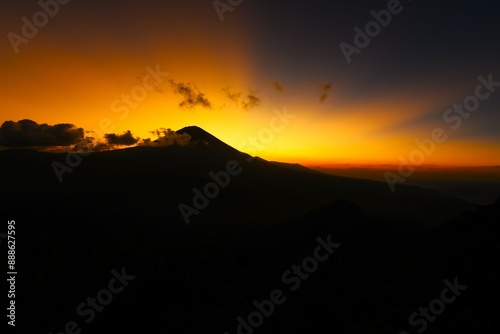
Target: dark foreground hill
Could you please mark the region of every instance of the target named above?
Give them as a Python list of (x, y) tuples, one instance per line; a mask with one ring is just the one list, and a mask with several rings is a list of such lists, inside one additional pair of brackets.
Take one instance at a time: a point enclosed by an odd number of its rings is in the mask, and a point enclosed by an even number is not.
[[(18, 277), (17, 310), (19, 331), (23, 333), (58, 333), (75, 325), (85, 333), (238, 333), (238, 325), (243, 333), (399, 333), (403, 331), (414, 333), (425, 324), (418, 314), (419, 326), (412, 326), (407, 318), (441, 296), (445, 279), (468, 287), (432, 321), (426, 319), (426, 333), (496, 332), (498, 265), (498, 227), (500, 203), (479, 206), (414, 187), (402, 187), (394, 194), (382, 183), (326, 175), (256, 158), (249, 162), (249, 156), (235, 150), (198, 128), (185, 128), (195, 142), (191, 146), (143, 147), (90, 154), (59, 183), (51, 167), (54, 161), (64, 162), (67, 156), (30, 151), (12, 150), (0, 152), (2, 195), (1, 220), (16, 220)], [(192, 204), (193, 188), (201, 189), (211, 180), (210, 173), (224, 170), (233, 159), (243, 170), (186, 226), (178, 207), (180, 203)], [(116, 274), (130, 277), (121, 290)], [(271, 307), (264, 301), (274, 298), (282, 302)], [(263, 307), (262, 315), (262, 325), (256, 312)]]
[[(252, 302), (270, 300), (273, 291), (282, 291), (281, 301), (260, 326), (256, 326), (255, 333), (397, 333), (404, 330), (413, 333), (422, 328), (422, 315), (416, 318), (421, 324), (415, 327), (409, 323), (409, 317), (442, 296), (445, 280), (467, 287), (433, 322), (427, 321), (426, 333), (497, 333), (499, 267), (497, 258), (500, 253), (499, 238), (500, 202), (465, 214), (433, 231), (417, 233), (366, 215), (358, 206), (346, 201), (339, 201), (316, 209), (298, 219), (270, 228), (258, 228), (231, 235), (210, 234), (195, 230), (174, 232), (155, 222), (147, 221), (130, 222), (120, 212), (104, 221), (87, 221), (83, 215), (65, 219), (58, 217), (49, 222), (29, 222), (24, 219), (30, 214), (20, 214), (18, 218), (18, 237), (21, 242), (18, 253), (20, 277), (18, 284), (19, 322), (24, 333), (47, 333), (62, 330), (69, 321), (75, 321), (85, 333), (149, 333), (158, 332), (181, 333), (238, 333), (238, 317), (246, 318), (258, 309)], [(122, 272), (136, 277), (87, 324), (88, 316), (80, 316), (77, 307), (108, 287), (112, 269)], [(308, 268), (295, 273), (293, 265)], [(330, 254), (325, 244), (334, 244)], [(318, 254), (324, 261), (312, 260)], [(445, 296), (451, 299), (454, 294), (447, 292)]]

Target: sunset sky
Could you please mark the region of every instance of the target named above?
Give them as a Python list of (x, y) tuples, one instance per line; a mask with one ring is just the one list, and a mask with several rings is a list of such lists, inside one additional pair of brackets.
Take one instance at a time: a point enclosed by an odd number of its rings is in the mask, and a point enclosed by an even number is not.
[[(306, 164), (397, 164), (399, 155), (407, 157), (416, 149), (415, 139), (431, 138), (433, 129), (442, 128), (449, 137), (425, 160), (425, 164), (452, 166), (500, 165), (500, 87), (481, 103), (479, 108), (456, 129), (442, 119), (445, 111), (475, 93), (479, 75), (500, 83), (499, 5), (492, 1), (477, 3), (470, 1), (402, 1), (400, 14), (393, 14), (391, 22), (348, 64), (339, 46), (342, 41), (353, 45), (356, 25), (362, 29), (373, 18), (369, 11), (387, 9), (388, 1), (301, 1), (245, 0), (226, 13), (222, 22), (211, 0), (119, 1), (71, 1), (59, 7), (59, 12), (26, 43), (13, 47), (8, 33), (22, 35), (23, 17), (33, 20), (33, 15), (42, 8), (36, 1), (3, 0), (0, 6), (2, 17), (0, 28), (4, 36), (0, 49), (0, 96), (2, 103), (0, 122), (29, 119), (41, 124), (71, 123), (88, 131), (99, 129), (102, 119), (110, 119), (113, 134), (128, 131), (141, 138), (155, 137), (149, 132), (159, 128), (179, 129), (191, 125), (197, 125), (234, 147), (246, 151), (243, 143), (269, 126), (276, 112), (285, 110), (296, 116), (271, 140), (254, 153), (266, 159)], [(160, 80), (148, 79), (148, 89), (139, 90), (149, 67), (169, 74)], [(130, 95), (134, 91), (147, 93), (141, 100), (129, 105), (125, 117), (123, 95)]]

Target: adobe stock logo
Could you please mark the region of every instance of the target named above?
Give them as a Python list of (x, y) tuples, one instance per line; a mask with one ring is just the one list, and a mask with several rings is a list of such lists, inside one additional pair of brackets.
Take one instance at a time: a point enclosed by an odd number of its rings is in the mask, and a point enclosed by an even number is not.
[[(113, 301), (114, 297), (121, 293), (129, 284), (129, 282), (133, 281), (136, 276), (133, 276), (126, 273), (125, 267), (122, 267), (121, 273), (113, 269), (111, 272), (113, 276), (108, 282), (107, 287), (100, 290), (95, 297), (87, 297), (86, 301), (79, 304), (76, 309), (77, 316), (86, 317), (84, 320), (85, 324), (90, 324), (96, 317), (96, 312), (99, 313), (104, 311), (105, 307)], [(79, 334), (83, 331), (81, 327), (76, 321), (68, 321), (64, 327), (64, 331), (61, 331), (54, 334)], [(51, 331), (49, 334), (53, 334)]]
[(39, 0), (38, 4), (41, 10), (33, 14), (31, 21), (25, 16), (20, 20), (24, 23), (21, 29), (21, 35), (11, 32), (6, 35), (16, 55), (20, 52), (19, 46), (22, 44), (28, 44), (30, 40), (37, 36), (39, 29), (45, 27), (48, 23), (50, 18), (54, 18), (60, 11), (60, 5), (68, 4), (71, 0)]
[(225, 18), (224, 17), (224, 13), (228, 11), (233, 12), (235, 8), (236, 7), (240, 5), (243, 1), (244, 0), (227, 0), (227, 4), (225, 1), (221, 0), (213, 0), (213, 5), (221, 22), (223, 22)]
[[(448, 140), (452, 131), (442, 127), (436, 127), (430, 132), (428, 137), (421, 140), (417, 138), (415, 141), (417, 148), (410, 153), (406, 158), (401, 155), (398, 158), (400, 162), (398, 169), (398, 173), (387, 171), (383, 174), (390, 189), (393, 194), (396, 190), (395, 184), (404, 183), (416, 171), (415, 167), (422, 166), (425, 162), (427, 158), (434, 154), (437, 149), (437, 144), (443, 144)], [(456, 131), (462, 126), (463, 122), (479, 110), (482, 103), (491, 97), (500, 86), (500, 82), (494, 81), (492, 72), (488, 77), (478, 76), (477, 79), (479, 83), (476, 87), (474, 93), (464, 98), (463, 103), (455, 103), (452, 108), (447, 109), (442, 115), (442, 119), (449, 125), (453, 131)]]
[[(111, 111), (114, 113), (119, 113), (118, 119), (122, 121), (129, 116), (131, 109), (137, 108), (140, 102), (144, 101), (148, 97), (149, 92), (158, 90), (160, 85), (170, 73), (161, 71), (159, 63), (154, 70), (150, 65), (144, 69), (147, 73), (142, 79), (142, 83), (132, 88), (129, 94), (122, 94), (121, 97), (114, 100), (111, 105)], [(51, 165), (54, 172), (60, 183), (64, 181), (64, 174), (71, 173), (83, 162), (83, 158), (91, 154), (94, 148), (91, 144), (92, 140), (87, 137), (85, 137), (72, 148), (67, 149), (65, 164), (54, 160)], [(116, 125), (111, 118), (105, 117), (99, 121), (99, 128), (92, 129), (92, 132), (102, 138), (105, 134), (114, 131)]]
[[(179, 210), (186, 224), (189, 225), (190, 221), (192, 215), (199, 215), (201, 211), (208, 207), (210, 200), (217, 198), (223, 189), (227, 188), (232, 180), (243, 172), (243, 168), (237, 160), (231, 160), (226, 165), (224, 169), (218, 172), (211, 171), (209, 174), (211, 181), (207, 182), (201, 190), (197, 188), (193, 188), (193, 193), (192, 206), (182, 203), (178, 205)], [(258, 134), (258, 136), (251, 136), (240, 145), (246, 150), (250, 149), (249, 154), (256, 155), (258, 149), (262, 149), (268, 144), (274, 140), (275, 134), (284, 130), (286, 126), (290, 123), (290, 119), (294, 119), (296, 115), (288, 113), (285, 107), (282, 113), (277, 110), (273, 110), (274, 115), (269, 122), (269, 127), (264, 127)], [(254, 158), (251, 155), (245, 159), (248, 163), (252, 162)], [(249, 143), (251, 146), (247, 146)]]
[[(282, 281), (288, 288), (290, 292), (294, 292), (298, 290), (303, 282), (309, 279), (318, 269), (320, 264), (328, 260), (342, 244), (333, 242), (331, 234), (327, 236), (326, 240), (320, 237), (315, 238), (318, 244), (311, 255), (303, 259), (300, 265), (294, 265), (287, 270), (282, 275)], [(236, 334), (252, 334), (265, 323), (265, 321), (273, 315), (277, 307), (285, 303), (287, 299), (286, 290), (280, 289), (273, 289), (269, 294), (269, 299), (265, 299), (261, 301), (256, 300), (252, 301), (253, 309), (246, 317), (238, 316), (236, 320), (237, 321)], [(227, 331), (223, 334), (230, 334)]]
[[(415, 330), (419, 333), (423, 333), (428, 327), (428, 322), (432, 322), (436, 321), (437, 317), (443, 313), (446, 308), (446, 304), (450, 304), (456, 301), (456, 300), (468, 286), (458, 284), (458, 277), (455, 277), (452, 284), (448, 279), (442, 281), (446, 287), (441, 291), (440, 298), (435, 299), (430, 302), (428, 307), (420, 307), (418, 313), (416, 312), (412, 313), (408, 319), (409, 324), (414, 327), (420, 326)], [(400, 334), (410, 334), (406, 331), (401, 331)]]
[(194, 197), (192, 198), (193, 207), (189, 206), (184, 203), (179, 204), (178, 207), (183, 217), (186, 224), (190, 225), (190, 215), (199, 215), (201, 210), (205, 209), (209, 204), (211, 199), (215, 199), (220, 193), (221, 189), (225, 189), (230, 184), (231, 178), (240, 174), (243, 170), (242, 168), (236, 160), (231, 160), (226, 165), (226, 169), (216, 173), (212, 171), (208, 174), (213, 181), (214, 182), (207, 182), (203, 188), (203, 192), (197, 188), (193, 188)]

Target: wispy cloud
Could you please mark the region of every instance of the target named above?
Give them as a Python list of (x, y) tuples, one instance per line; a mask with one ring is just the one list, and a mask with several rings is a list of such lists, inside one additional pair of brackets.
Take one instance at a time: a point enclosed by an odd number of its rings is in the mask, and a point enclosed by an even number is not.
[(230, 87), (225, 87), (227, 88), (223, 88), (222, 90), (231, 101), (238, 105), (241, 97), (242, 93), (234, 90)]
[(285, 91), (285, 89), (283, 85), (279, 82), (274, 80), (273, 82), (272, 80), (272, 84), (275, 90), (280, 93), (284, 93)]
[(189, 145), (192, 143), (190, 134), (184, 133), (180, 134), (170, 129), (161, 128), (150, 132), (158, 138), (155, 140), (146, 139), (142, 141), (141, 146), (170, 146), (174, 145), (185, 146)]
[(320, 86), (319, 86), (322, 92), (319, 99), (321, 103), (324, 103), (328, 97), (329, 96), (329, 92), (331, 89), (331, 84), (327, 83), (322, 83), (324, 84), (320, 84)]
[(261, 100), (260, 97), (257, 96), (257, 92), (254, 92), (252, 91), (248, 93), (245, 98), (242, 102), (242, 108), (247, 111), (256, 107), (260, 105), (261, 104)]
[(257, 94), (259, 93), (254, 91), (250, 91), (246, 94), (243, 94), (243, 92), (237, 91), (229, 87), (225, 87), (227, 88), (222, 89), (228, 99), (229, 99), (237, 105), (242, 107), (243, 109), (247, 111), (256, 107), (261, 104), (261, 98)]
[(191, 109), (199, 106), (203, 108), (212, 109), (212, 103), (206, 98), (205, 94), (200, 91), (193, 83), (186, 83), (180, 82), (178, 83), (173, 80), (169, 80), (170, 86), (174, 92), (182, 97), (182, 101), (179, 103), (179, 107), (184, 108)]

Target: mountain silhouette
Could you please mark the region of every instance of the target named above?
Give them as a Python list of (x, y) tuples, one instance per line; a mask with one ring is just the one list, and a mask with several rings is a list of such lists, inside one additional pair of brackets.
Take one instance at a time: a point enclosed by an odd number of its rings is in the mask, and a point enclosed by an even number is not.
[[(374, 217), (392, 220), (404, 220), (429, 226), (439, 224), (477, 206), (461, 199), (445, 196), (436, 191), (401, 185), (396, 194), (391, 193), (386, 183), (322, 174), (298, 165), (271, 162), (258, 158), (249, 161), (249, 155), (233, 148), (202, 129), (192, 126), (177, 131), (191, 135), (194, 145), (184, 146), (174, 145), (166, 147), (136, 147), (112, 151), (96, 152), (81, 158), (81, 163), (74, 167), (67, 164), (68, 154), (45, 153), (28, 150), (7, 150), (0, 153), (0, 161), (4, 170), (1, 181), (10, 192), (2, 194), (4, 202), (15, 207), (20, 203), (33, 207), (50, 207), (54, 202), (70, 210), (85, 206), (104, 213), (113, 209), (109, 204), (112, 198), (127, 204), (124, 209), (131, 214), (156, 220), (164, 216), (169, 224), (184, 225), (178, 206), (182, 203), (193, 206), (194, 188), (202, 191), (205, 185), (213, 181), (209, 174), (224, 171), (230, 161), (236, 161), (241, 169), (241, 174), (231, 178), (229, 185), (220, 192), (199, 215), (193, 218), (193, 222), (209, 228), (223, 225), (233, 227), (279, 224), (301, 215), (315, 207), (339, 200), (349, 200)], [(52, 166), (56, 162), (72, 168), (70, 172), (65, 173), (63, 182), (59, 183)]]
[(220, 140), (211, 134), (207, 132), (201, 128), (196, 126), (189, 126), (181, 129), (175, 132), (182, 134), (188, 134), (194, 142), (204, 143), (207, 147), (212, 148), (216, 150), (225, 151), (234, 153), (238, 153), (240, 152), (229, 145)]

